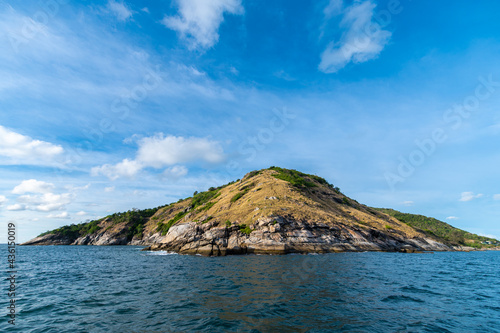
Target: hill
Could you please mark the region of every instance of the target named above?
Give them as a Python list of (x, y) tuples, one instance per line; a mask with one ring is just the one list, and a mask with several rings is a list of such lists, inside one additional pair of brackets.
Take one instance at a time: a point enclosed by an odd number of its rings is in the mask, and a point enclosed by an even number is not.
[(394, 217), (404, 223), (424, 233), (429, 237), (432, 237), (447, 244), (454, 245), (459, 245), (480, 248), (486, 248), (500, 245), (498, 240), (474, 234), (454, 227), (446, 223), (433, 218), (424, 216), (399, 212), (393, 209), (381, 208), (377, 208), (377, 210)]
[[(241, 179), (200, 193), (195, 192), (193, 196), (168, 205), (146, 210), (136, 210), (110, 215), (101, 219), (78, 225), (66, 226), (43, 234), (23, 245), (71, 244), (78, 245), (144, 245), (153, 250), (166, 250), (189, 254), (216, 255), (254, 253), (270, 253), (277, 254), (292, 253), (356, 251), (400, 251), (404, 252), (462, 250), (471, 242), (461, 242), (439, 235), (438, 228), (421, 228), (410, 223), (394, 212), (365, 206), (346, 196), (336, 187), (320, 177), (277, 167), (266, 169), (250, 172)], [(478, 247), (487, 245), (480, 243), (474, 244)]]

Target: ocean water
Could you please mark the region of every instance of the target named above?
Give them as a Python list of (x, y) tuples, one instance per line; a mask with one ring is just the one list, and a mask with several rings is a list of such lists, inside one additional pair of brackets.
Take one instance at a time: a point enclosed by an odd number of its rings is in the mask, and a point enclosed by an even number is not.
[(0, 249), (5, 254), (2, 266), (4, 280), (0, 302), (3, 313), (0, 332), (258, 332), (500, 332), (500, 252), (402, 254), (398, 253), (347, 253), (315, 255), (201, 257), (180, 255), (163, 252), (140, 252), (141, 247), (123, 246), (110, 247), (80, 246), (17, 247), (18, 276), (15, 326), (8, 324), (6, 264), (7, 248), (3, 244)]

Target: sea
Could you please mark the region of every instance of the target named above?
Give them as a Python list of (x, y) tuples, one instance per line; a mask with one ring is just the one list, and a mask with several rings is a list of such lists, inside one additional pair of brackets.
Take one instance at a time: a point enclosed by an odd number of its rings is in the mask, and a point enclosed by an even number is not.
[[(159, 252), (146, 252), (135, 246), (17, 246), (15, 281), (9, 280), (6, 245), (1, 245), (3, 280), (0, 302), (2, 311), (0, 332), (62, 332), (281, 332), (500, 332), (500, 251), (472, 252), (443, 252), (414, 254), (392, 253), (342, 253), (311, 255), (257, 255), (206, 257)], [(14, 325), (8, 308), (11, 298), (15, 298)], [(8, 292), (12, 281), (16, 297), (8, 297)]]

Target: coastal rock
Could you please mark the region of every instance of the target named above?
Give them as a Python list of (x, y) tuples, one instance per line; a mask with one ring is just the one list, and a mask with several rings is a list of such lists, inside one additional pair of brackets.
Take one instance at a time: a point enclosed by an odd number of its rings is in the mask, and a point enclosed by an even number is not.
[(65, 237), (60, 235), (52, 234), (45, 234), (47, 235), (40, 236), (33, 239), (27, 242), (20, 244), (21, 245), (68, 245), (72, 244), (74, 240), (69, 237)]
[[(411, 253), (426, 251), (448, 251), (452, 249), (444, 244), (425, 238), (406, 239), (397, 235), (389, 235), (380, 233), (375, 230), (365, 230), (349, 228), (344, 226), (337, 226), (337, 228), (327, 229), (321, 224), (313, 226), (307, 223), (273, 217), (268, 219), (262, 219), (255, 224), (256, 228), (247, 234), (236, 228), (221, 227), (203, 228), (192, 222), (176, 225), (170, 229), (162, 243), (156, 246), (157, 250), (173, 251), (183, 254), (198, 254), (210, 256), (214, 255), (241, 254), (251, 253), (262, 254), (308, 253), (312, 252), (319, 253), (350, 251), (387, 251)], [(269, 227), (269, 221), (281, 221), (286, 227), (275, 228), (279, 223)], [(299, 224), (301, 228), (296, 229)]]

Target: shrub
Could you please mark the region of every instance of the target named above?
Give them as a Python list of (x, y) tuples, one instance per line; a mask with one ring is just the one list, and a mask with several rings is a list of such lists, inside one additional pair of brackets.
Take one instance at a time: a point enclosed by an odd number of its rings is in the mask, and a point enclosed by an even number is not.
[(246, 234), (248, 235), (253, 231), (250, 227), (245, 224), (241, 224), (239, 227), (241, 232)]
[(314, 187), (317, 185), (314, 183), (306, 180), (305, 177), (312, 177), (296, 170), (290, 170), (277, 167), (272, 167), (268, 168), (275, 171), (278, 173), (271, 175), (274, 177), (288, 182), (296, 187)]
[(242, 197), (247, 193), (251, 190), (250, 189), (254, 187), (255, 185), (256, 184), (252, 182), (252, 183), (246, 185), (241, 188), (241, 192), (238, 193), (233, 196), (230, 201), (232, 203), (236, 201)]
[(250, 173), (249, 171), (247, 178), (251, 178), (261, 173), (259, 172), (261, 171), (251, 171)]
[(230, 220), (226, 220), (225, 223), (226, 227), (231, 227), (232, 224)]
[(193, 196), (191, 203), (191, 208), (194, 208), (193, 209), (206, 203), (213, 199), (217, 198), (220, 194), (219, 190), (218, 189), (210, 188), (214, 190), (210, 190), (205, 192), (198, 193), (197, 195)]
[(394, 229), (389, 225), (385, 225), (385, 228), (388, 229)]
[(198, 210), (201, 211), (199, 212), (209, 210), (211, 208), (215, 205), (215, 202), (209, 202), (207, 203), (202, 207)]
[(171, 219), (166, 223), (162, 223), (160, 220), (157, 224), (157, 229), (155, 229), (159, 232), (161, 232), (161, 235), (166, 235), (171, 226), (184, 217), (188, 212), (186, 211), (182, 211), (173, 216), (175, 217)]
[(231, 198), (230, 202), (233, 203), (242, 197), (246, 192), (240, 192), (238, 193)]

